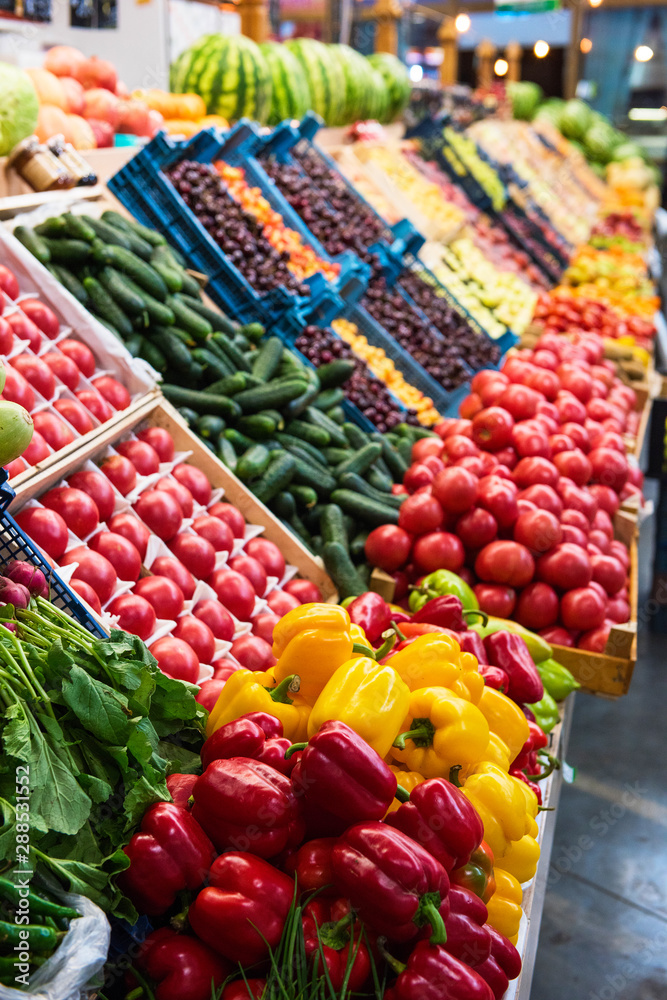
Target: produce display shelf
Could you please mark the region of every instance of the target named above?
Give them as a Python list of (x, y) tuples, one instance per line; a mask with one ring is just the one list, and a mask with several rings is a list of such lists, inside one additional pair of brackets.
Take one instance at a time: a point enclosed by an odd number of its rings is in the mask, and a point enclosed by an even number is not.
[[(237, 130), (246, 128), (246, 123), (242, 122), (224, 136), (215, 129), (203, 130), (186, 142), (176, 142), (159, 133), (131, 160), (108, 181), (109, 189), (131, 214), (141, 222), (161, 232), (183, 255), (191, 268), (208, 276), (207, 293), (231, 317), (242, 322), (258, 321), (266, 325), (274, 322), (295, 306), (317, 308), (330, 318), (342, 307), (342, 300), (337, 290), (319, 272), (306, 280), (312, 292), (308, 297), (295, 296), (279, 286), (263, 296), (259, 294), (221, 250), (166, 177), (165, 170), (185, 158), (208, 164), (215, 157), (225, 159), (227, 148), (235, 148), (233, 137)], [(347, 276), (357, 268), (358, 260), (352, 256), (342, 261), (338, 285), (345, 288)]]
[(544, 253), (537, 253), (533, 243), (527, 240), (511, 213), (504, 210), (498, 212), (488, 211), (492, 218), (505, 229), (510, 236), (531, 259), (550, 281), (556, 284), (560, 281), (562, 270), (550, 252), (545, 248)]

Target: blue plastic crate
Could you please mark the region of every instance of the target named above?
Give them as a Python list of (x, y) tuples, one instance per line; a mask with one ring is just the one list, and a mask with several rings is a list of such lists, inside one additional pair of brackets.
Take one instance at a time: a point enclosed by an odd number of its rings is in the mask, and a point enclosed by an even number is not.
[(0, 517), (0, 564), (5, 565), (10, 559), (24, 559), (42, 571), (50, 584), (50, 599), (56, 606), (68, 612), (96, 637), (104, 637), (106, 634), (86, 609), (78, 597), (58, 575), (56, 571), (48, 564), (35, 545), (18, 526), (11, 515), (5, 512)]
[(184, 256), (192, 268), (208, 275), (207, 293), (230, 316), (242, 322), (258, 321), (267, 324), (273, 322), (295, 305), (313, 305), (328, 299), (340, 307), (342, 300), (319, 273), (307, 280), (312, 294), (303, 300), (280, 287), (265, 295), (260, 295), (228, 259), (188, 207), (165, 175), (164, 170), (185, 158), (209, 163), (213, 157), (224, 157), (227, 143), (234, 147), (237, 131), (246, 128), (247, 123), (240, 124), (225, 135), (214, 129), (204, 130), (187, 142), (175, 142), (160, 133), (118, 172), (108, 183), (110, 189), (133, 215), (143, 222), (161, 231)]
[(5, 468), (0, 467), (0, 513), (6, 510), (6, 509), (13, 499), (15, 495), (14, 491), (8, 481), (8, 474)]

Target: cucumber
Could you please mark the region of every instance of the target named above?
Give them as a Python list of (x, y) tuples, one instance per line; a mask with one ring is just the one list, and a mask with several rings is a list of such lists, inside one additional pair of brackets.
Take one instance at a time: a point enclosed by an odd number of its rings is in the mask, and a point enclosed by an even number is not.
[(239, 458), (236, 469), (236, 473), (241, 480), (246, 481), (250, 481), (259, 477), (267, 470), (272, 454), (263, 444), (254, 444)]
[(164, 376), (165, 381), (172, 385), (178, 384), (186, 388), (197, 391), (202, 391), (203, 375), (203, 368), (196, 362), (192, 359), (187, 369), (182, 366), (176, 367), (168, 363), (167, 371)]
[(166, 240), (164, 236), (158, 232), (141, 224), (132, 218), (126, 218), (119, 213), (112, 210), (106, 210), (102, 215), (102, 219), (110, 225), (123, 231), (127, 231), (132, 232), (143, 239), (154, 247), (162, 246), (166, 246)]
[(419, 426), (406, 425), (411, 433), (412, 441), (420, 440), (420, 439), (432, 437), (437, 438), (438, 436), (435, 432), (427, 428)]
[(230, 375), (226, 375), (207, 387), (207, 391), (215, 394), (219, 394), (231, 397), (246, 388), (246, 378), (244, 373), (238, 372)]
[(104, 244), (109, 245), (117, 246), (129, 251), (131, 247), (131, 243), (128, 234), (111, 225), (104, 218), (97, 219), (88, 215), (82, 215), (81, 218)]
[(130, 243), (129, 250), (146, 262), (150, 262), (152, 254), (154, 249), (151, 244), (132, 231), (123, 231), (122, 233)]
[(194, 425), (198, 418), (198, 414), (193, 410), (187, 407), (183, 406), (178, 408), (178, 412), (183, 418), (190, 426)]
[(296, 482), (313, 488), (321, 499), (328, 500), (330, 494), (336, 487), (336, 480), (320, 466), (315, 466), (312, 461), (304, 459), (295, 454), (294, 449), (289, 452), (295, 460), (294, 478)]
[(310, 546), (313, 552), (317, 555), (321, 555), (323, 547), (323, 543), (321, 535), (311, 535), (311, 544)]
[(42, 237), (57, 238), (65, 236), (67, 229), (67, 223), (64, 216), (51, 216), (41, 223), (34, 227), (34, 231), (37, 235)]
[(291, 492), (287, 491), (280, 491), (272, 500), (270, 504), (272, 511), (280, 518), (288, 522), (297, 512), (295, 499)]
[(400, 457), (406, 465), (406, 469), (410, 466), (411, 462), (412, 442), (409, 438), (405, 437), (400, 438), (396, 447)]
[(344, 384), (354, 373), (356, 366), (354, 361), (346, 359), (338, 359), (321, 366), (316, 370), (323, 389), (331, 389), (336, 388)]
[(328, 465), (334, 467), (351, 457), (355, 453), (350, 449), (345, 449), (333, 447), (323, 448), (322, 453), (327, 462)]
[(326, 468), (325, 462), (320, 451), (309, 443), (286, 433), (277, 432), (276, 437), (283, 447), (290, 451), (296, 450), (296, 454), (305, 459), (307, 458), (323, 468)]
[(252, 369), (251, 365), (244, 355), (242, 351), (234, 345), (229, 337), (225, 333), (215, 332), (211, 335), (211, 339), (224, 353), (236, 370), (246, 371), (250, 373)]
[(297, 511), (289, 520), (288, 523), (289, 527), (294, 534), (296, 534), (307, 548), (312, 551), (311, 542), (311, 537), (302, 519)]
[(394, 482), (402, 483), (405, 474), (409, 466), (403, 459), (395, 446), (388, 440), (386, 435), (375, 433), (371, 435), (371, 439), (381, 445), (382, 449), (382, 457)]
[(158, 372), (164, 375), (166, 373), (168, 365), (167, 360), (164, 355), (157, 346), (152, 343), (145, 338), (142, 338), (142, 343), (140, 349), (140, 356)]
[(350, 490), (377, 502), (383, 505), (389, 506), (398, 510), (408, 494), (398, 495), (387, 494), (374, 489), (370, 484), (359, 475), (354, 473), (348, 472), (339, 477), (339, 484), (341, 488)]
[(121, 274), (116, 272), (129, 290), (143, 299), (145, 316), (144, 319), (144, 326), (148, 326), (152, 323), (164, 326), (173, 326), (175, 323), (175, 316), (172, 310), (163, 302), (156, 298), (125, 274)]
[(227, 374), (233, 374), (236, 372), (236, 368), (231, 362), (228, 356), (221, 350), (220, 346), (211, 339), (209, 337), (205, 343), (205, 349), (218, 358), (219, 363), (223, 367)]
[(202, 366), (205, 382), (208, 384), (234, 376), (227, 365), (223, 362), (211, 351), (201, 348), (195, 348), (192, 352), (193, 359)]
[(240, 414), (240, 410), (236, 402), (223, 395), (214, 395), (208, 392), (202, 392), (170, 384), (162, 384), (162, 391), (169, 402), (178, 407), (185, 406), (190, 408), (199, 414), (216, 414), (226, 419), (237, 418)]
[(252, 374), (259, 378), (265, 382), (271, 380), (277, 372), (285, 350), (282, 340), (277, 337), (271, 337), (263, 343), (263, 344), (256, 353), (252, 368)]
[(161, 260), (156, 260), (151, 255), (150, 262), (152, 268), (161, 276), (167, 287), (170, 294), (176, 294), (182, 290), (183, 284), (182, 272), (173, 267)]
[(277, 377), (292, 377), (297, 376), (306, 378), (306, 367), (296, 356), (285, 350), (283, 353), (277, 373)]
[(351, 541), (349, 548), (350, 556), (355, 563), (365, 561), (365, 544), (369, 534), (369, 530), (359, 532)]
[(257, 322), (252, 322), (242, 326), (239, 331), (250, 340), (256, 344), (265, 335), (265, 329), (263, 325)]
[(237, 456), (232, 444), (223, 436), (218, 439), (216, 452), (217, 456), (231, 471), (235, 472), (238, 462)]
[(260, 412), (264, 415), (272, 417), (274, 421), (276, 431), (283, 431), (285, 426), (283, 416), (279, 410), (268, 408)]
[(116, 329), (123, 339), (131, 337), (134, 331), (131, 320), (117, 304), (100, 282), (95, 278), (89, 277), (84, 279), (83, 284), (91, 302), (94, 312), (101, 318), (112, 325)]
[[(243, 335), (237, 332), (233, 334), (232, 339), (233, 345), (243, 352), (253, 354), (253, 360), (257, 353), (250, 341)], [(248, 359), (250, 364), (250, 359)]]
[(350, 422), (346, 422), (343, 426), (343, 431), (350, 446), (357, 450), (369, 443), (369, 436), (356, 425)]
[(146, 308), (144, 297), (136, 291), (129, 287), (124, 277), (109, 267), (103, 267), (97, 277), (107, 291), (126, 314), (133, 316), (141, 314)]
[(190, 333), (195, 340), (201, 342), (205, 341), (213, 331), (212, 325), (197, 312), (184, 305), (182, 299), (172, 295), (168, 295), (166, 301), (167, 304), (174, 314), (176, 323), (183, 329)]
[(305, 382), (301, 379), (290, 379), (283, 382), (269, 383), (260, 387), (246, 390), (236, 396), (236, 401), (244, 413), (252, 413), (268, 408), (280, 408), (302, 394), (305, 388)]
[(327, 415), (336, 425), (342, 426), (347, 420), (347, 416), (342, 406), (335, 406), (327, 411)]
[(253, 485), (253, 491), (258, 499), (265, 503), (269, 501), (288, 486), (292, 479), (296, 468), (296, 461), (294, 457), (285, 451), (276, 451), (271, 453), (269, 464), (261, 479)]
[(313, 402), (313, 404), (316, 408), (326, 412), (330, 409), (342, 403), (345, 397), (342, 389), (338, 388), (326, 389), (321, 391)]
[(321, 427), (317, 427), (304, 421), (298, 420), (291, 420), (286, 427), (286, 432), (295, 437), (306, 441), (317, 448), (325, 448), (330, 442), (330, 434)]
[(223, 418), (217, 415), (211, 414), (207, 414), (197, 418), (194, 429), (199, 436), (205, 439), (213, 441), (217, 441), (225, 429), (225, 422)]
[(391, 494), (391, 490), (393, 483), (392, 477), (383, 473), (378, 467), (376, 462), (366, 473), (366, 481), (379, 492), (386, 494)]
[(138, 284), (142, 289), (161, 302), (165, 302), (168, 295), (167, 287), (162, 279), (152, 267), (131, 251), (116, 245), (109, 245), (93, 249), (93, 255), (99, 263), (110, 265), (122, 274), (128, 276)]
[(191, 353), (187, 346), (168, 328), (156, 327), (151, 334), (150, 340), (163, 353), (171, 367), (178, 371), (189, 371), (193, 360)]
[(330, 498), (332, 502), (336, 503), (347, 513), (365, 523), (377, 526), (388, 523), (398, 524), (398, 510), (390, 505), (382, 503), (344, 488), (340, 488), (333, 491)]
[(88, 294), (79, 278), (62, 265), (56, 264), (48, 265), (49, 269), (69, 293), (83, 305), (86, 306), (89, 300)]
[(133, 334), (126, 342), (125, 346), (132, 357), (138, 357), (140, 356), (144, 338), (139, 334)]
[(344, 461), (335, 470), (335, 475), (338, 480), (346, 473), (353, 473), (362, 476), (367, 472), (379, 456), (381, 452), (381, 446), (374, 442), (369, 442), (353, 454), (352, 457)]
[(347, 548), (348, 544), (348, 536), (341, 507), (334, 503), (328, 503), (323, 508), (320, 516), (319, 523), (320, 530), (324, 543), (333, 542), (338, 542)]
[(348, 448), (348, 441), (341, 428), (326, 415), (314, 406), (309, 406), (305, 412), (305, 416), (308, 422), (315, 426), (319, 427), (329, 433), (332, 446), (343, 448)]
[(276, 430), (276, 424), (273, 418), (262, 412), (242, 417), (238, 420), (237, 425), (239, 431), (254, 440), (261, 441), (272, 438)]
[[(182, 280), (182, 293), (192, 299), (198, 299), (202, 291), (202, 286), (195, 276), (189, 272), (186, 268), (177, 261), (178, 265), (183, 267)], [(172, 247), (172, 251), (175, 255), (177, 252)]]
[(82, 216), (69, 213), (65, 213), (62, 217), (65, 223), (65, 231), (68, 236), (75, 239), (83, 240), (87, 242), (92, 242), (96, 236), (95, 230), (90, 226)]
[(285, 411), (287, 416), (291, 418), (301, 415), (313, 402), (319, 393), (320, 389), (320, 385), (316, 375), (314, 373), (310, 380), (303, 394), (290, 402), (287, 406)]
[[(31, 254), (43, 264), (48, 264), (51, 260), (51, 254), (49, 246), (45, 240), (28, 227), (22, 226), (18, 226), (14, 229), (13, 234), (25, 247)], [(65, 264), (70, 262), (66, 260), (60, 261)], [(56, 257), (56, 262), (60, 262)]]
[(256, 444), (254, 440), (243, 434), (234, 428), (228, 428), (223, 432), (223, 436), (232, 444), (238, 456), (240, 456)]
[(289, 491), (294, 497), (298, 507), (308, 510), (313, 508), (318, 503), (318, 496), (315, 490), (310, 486), (291, 483)]
[(325, 567), (338, 589), (340, 598), (360, 595), (366, 591), (365, 583), (353, 563), (348, 552), (340, 542), (331, 541), (324, 544), (323, 559)]

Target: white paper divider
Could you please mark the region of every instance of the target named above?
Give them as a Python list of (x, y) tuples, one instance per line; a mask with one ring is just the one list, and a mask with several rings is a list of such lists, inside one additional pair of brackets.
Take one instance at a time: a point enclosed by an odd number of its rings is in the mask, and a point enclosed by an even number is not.
[(207, 664), (199, 664), (199, 671), (197, 683), (200, 685), (206, 681), (213, 678), (214, 670), (214, 666)]

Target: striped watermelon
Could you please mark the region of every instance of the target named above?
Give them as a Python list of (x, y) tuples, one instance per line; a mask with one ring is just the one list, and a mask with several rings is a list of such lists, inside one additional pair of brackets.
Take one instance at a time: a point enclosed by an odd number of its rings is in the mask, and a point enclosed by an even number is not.
[(208, 114), (219, 114), (232, 122), (245, 116), (263, 122), (267, 121), (271, 103), (271, 76), (265, 59), (256, 43), (244, 36), (232, 36), (209, 34), (201, 37), (180, 55), (172, 65), (170, 73), (170, 86), (173, 93), (197, 93), (206, 101)]
[(388, 106), (385, 121), (390, 122), (396, 119), (408, 104), (412, 87), (406, 66), (394, 55), (387, 53), (375, 53), (367, 57), (369, 62), (373, 68), (380, 72), (383, 77), (388, 96)]
[(271, 108), (268, 123), (274, 125), (286, 119), (301, 118), (310, 109), (310, 92), (302, 64), (294, 53), (284, 45), (273, 42), (265, 42), (260, 47), (269, 68), (272, 80), (272, 91)]
[(329, 47), (318, 41), (307, 37), (288, 40), (285, 44), (299, 60), (303, 67), (310, 91), (310, 108), (322, 117), (328, 126), (340, 123), (344, 118), (346, 90), (344, 74), (339, 62), (332, 54)]
[(383, 97), (378, 90), (384, 91), (384, 81), (380, 79), (364, 56), (346, 44), (335, 44), (328, 47), (341, 66), (345, 77), (345, 107), (342, 119), (338, 124), (346, 124), (365, 119), (377, 117), (376, 110)]

